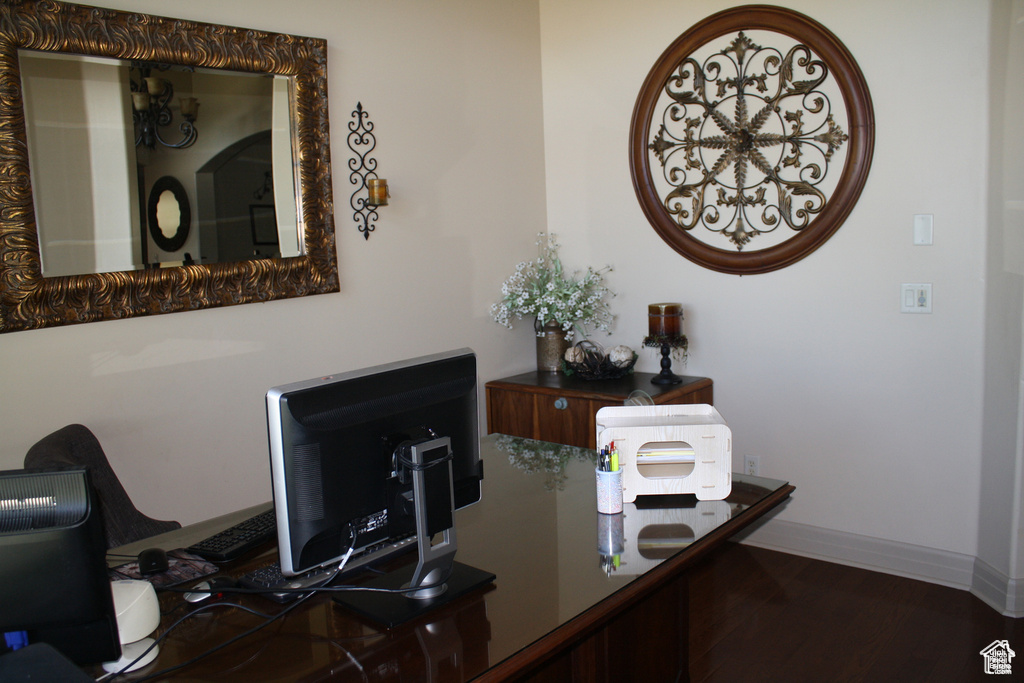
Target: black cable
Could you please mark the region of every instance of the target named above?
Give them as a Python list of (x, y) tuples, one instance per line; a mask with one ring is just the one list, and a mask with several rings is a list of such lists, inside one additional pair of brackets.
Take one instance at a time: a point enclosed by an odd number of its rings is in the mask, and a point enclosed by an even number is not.
[(280, 589), (274, 592), (295, 592), (299, 593), (311, 590), (318, 592), (355, 592), (359, 591), (398, 594), (414, 593), (423, 590), (427, 590), (438, 587), (446, 583), (451, 576), (451, 570), (448, 570), (442, 579), (430, 584), (426, 584), (415, 587), (393, 588), (374, 587), (355, 585), (325, 586), (312, 589), (304, 589), (300, 588), (292, 589)]
[[(197, 655), (186, 661), (136, 679), (133, 683), (141, 683), (182, 669), (255, 633), (285, 616), (319, 592), (325, 590), (364, 590), (374, 592), (388, 592), (403, 593), (424, 588), (408, 589), (379, 589), (356, 586), (326, 587), (320, 586), (290, 589), (286, 588), (268, 589), (252, 589), (233, 587), (200, 590), (171, 587), (163, 589), (172, 592), (202, 592), (259, 594), (274, 593), (306, 593), (276, 615), (267, 615), (251, 608), (234, 603), (211, 603), (192, 610), (175, 621), (142, 653), (119, 671), (103, 677), (97, 680), (113, 680), (129, 672), (133, 666), (168, 637), (171, 632), (191, 617), (211, 609), (225, 607), (241, 609), (263, 618), (264, 622), (253, 627)], [(332, 575), (324, 581), (330, 581), (341, 572), (355, 546), (356, 533), (351, 529), (352, 543), (343, 561)]]
[[(253, 589), (234, 587), (225, 587), (214, 590), (202, 590), (198, 591), (176, 587), (169, 587), (162, 589), (172, 592), (204, 592), (256, 594), (277, 593), (304, 593), (293, 603), (275, 615), (269, 615), (236, 603), (211, 603), (197, 608), (182, 616), (165, 629), (146, 650), (119, 671), (96, 680), (113, 680), (129, 672), (133, 666), (167, 638), (174, 630), (188, 619), (202, 612), (217, 608), (234, 608), (243, 610), (264, 619), (263, 623), (257, 625), (185, 661), (134, 680), (133, 683), (140, 683), (178, 671), (255, 633), (286, 616), (318, 592), (349, 592), (360, 591), (397, 594), (411, 593), (443, 585), (451, 576), (450, 568), (441, 580), (431, 584), (402, 588), (382, 588), (354, 585), (306, 587), (300, 588)], [(330, 581), (343, 570), (344, 560), (334, 574), (325, 581)], [(356, 534), (352, 530), (352, 544), (347, 554), (354, 548)], [(430, 465), (441, 463), (444, 459), (433, 461)]]
[(216, 608), (237, 608), (265, 619), (263, 623), (257, 625), (201, 653), (186, 661), (137, 679), (132, 683), (139, 683), (180, 670), (264, 628), (288, 614), (316, 594), (320, 592), (346, 592), (359, 591), (401, 594), (432, 588), (444, 584), (450, 577), (450, 570), (441, 581), (431, 584), (405, 588), (378, 588), (354, 585), (310, 587), (291, 589), (280, 588), (273, 590), (235, 588), (222, 590), (226, 592), (249, 593), (307, 593), (276, 615), (268, 615), (248, 607), (234, 603), (211, 603), (200, 607), (184, 615), (174, 622), (156, 639), (152, 645), (120, 671), (112, 674), (108, 680), (113, 680), (126, 673), (139, 661), (168, 637), (171, 632), (191, 617), (208, 610)]
[(151, 646), (125, 668), (115, 674), (113, 678), (125, 674), (136, 662), (140, 660), (153, 648), (163, 641), (172, 631), (189, 618), (208, 609), (219, 607), (233, 607), (242, 609), (266, 618), (264, 622), (225, 641), (183, 662), (134, 680), (134, 683), (139, 683), (172, 673), (188, 666), (262, 629), (285, 616), (302, 604), (314, 594), (310, 594), (299, 599), (276, 615), (264, 615), (255, 610), (233, 603), (211, 603), (184, 615), (168, 627), (155, 641)]
[[(235, 603), (210, 603), (194, 609), (171, 624), (159, 637), (155, 639), (154, 643), (119, 671), (107, 674), (97, 679), (98, 681), (111, 680), (130, 672), (131, 667), (147, 655), (153, 648), (158, 646), (167, 636), (171, 632), (188, 618), (216, 608), (235, 608), (243, 610), (265, 619), (273, 619), (272, 615), (265, 614), (254, 609)], [(176, 610), (187, 603), (182, 604), (172, 610)]]
[[(332, 586), (311, 586), (295, 588), (278, 587), (270, 588), (225, 587), (214, 590), (206, 589), (197, 590), (177, 587), (167, 588), (162, 588), (163, 591), (184, 593), (191, 592), (259, 595), (268, 594), (291, 593), (301, 594), (313, 592), (356, 592), (360, 591), (384, 593), (403, 594), (436, 587), (442, 585), (450, 578), (452, 572), (448, 571), (443, 579), (431, 584), (424, 585), (417, 587), (395, 588), (372, 587), (363, 585), (347, 584)], [(380, 574), (385, 574), (388, 572), (376, 572)]]
[(396, 455), (396, 459), (402, 466), (411, 471), (424, 471), (436, 466), (453, 461), (454, 457), (454, 453), (450, 451), (446, 456), (421, 464), (417, 464), (400, 454)]

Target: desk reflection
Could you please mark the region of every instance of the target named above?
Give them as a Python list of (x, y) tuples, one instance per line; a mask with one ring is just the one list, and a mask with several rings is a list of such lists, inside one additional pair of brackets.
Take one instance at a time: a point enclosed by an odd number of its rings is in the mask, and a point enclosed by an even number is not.
[[(490, 634), (490, 624), (487, 618), (485, 601), (479, 598), (470, 599), (453, 613), (425, 617), (412, 627), (371, 634), (345, 634), (344, 620), (328, 639), (334, 651), (331, 661), (306, 675), (295, 677), (296, 681), (312, 682), (325, 680), (400, 681), (421, 681), (432, 683), (468, 680), (489, 666), (487, 646)], [(473, 633), (472, 639), (463, 639), (462, 633)]]
[[(483, 595), (476, 595), (421, 619), (407, 627), (386, 631), (355, 619), (328, 601), (313, 600), (281, 620), (217, 653), (205, 657), (200, 665), (186, 668), (178, 674), (183, 680), (239, 682), (264, 681), (418, 681), (437, 683), (469, 680), (488, 668), (491, 627)], [(126, 677), (126, 681), (158, 672), (167, 661), (184, 662), (252, 628), (260, 620), (247, 612), (227, 607), (194, 615), (169, 635), (157, 663)], [(259, 610), (266, 610), (265, 600), (231, 599)], [(161, 601), (178, 602), (181, 595), (165, 594)]]

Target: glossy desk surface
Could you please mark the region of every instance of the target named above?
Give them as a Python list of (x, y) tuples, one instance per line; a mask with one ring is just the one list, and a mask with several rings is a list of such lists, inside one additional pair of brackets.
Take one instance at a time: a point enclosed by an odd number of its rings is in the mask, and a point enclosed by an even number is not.
[[(786, 499), (794, 488), (782, 481), (734, 475), (733, 492), (726, 501), (697, 501), (693, 496), (651, 496), (626, 505), (622, 515), (607, 516), (596, 513), (594, 451), (500, 435), (482, 438), (485, 477), (482, 502), (456, 513), (458, 561), (496, 574), (496, 583), (389, 632), (362, 621), (324, 595), (316, 595), (279, 620), (192, 665), (159, 679), (234, 681), (403, 680), (457, 681), (504, 677), (553, 652), (681, 571), (704, 553)], [(157, 661), (139, 674), (146, 675), (187, 660), (261, 623), (260, 618), (224, 603), (237, 602), (269, 615), (279, 613), (286, 607), (259, 596), (228, 596), (222, 605), (190, 617), (167, 636)], [(231, 519), (183, 528), (127, 547), (128, 552), (155, 545), (170, 549), (187, 546)], [(164, 627), (195, 608), (178, 593), (160, 593)], [(224, 573), (236, 575), (276, 559), (276, 550), (270, 546), (262, 555), (224, 566)], [(253, 507), (235, 516), (244, 517), (259, 509)]]

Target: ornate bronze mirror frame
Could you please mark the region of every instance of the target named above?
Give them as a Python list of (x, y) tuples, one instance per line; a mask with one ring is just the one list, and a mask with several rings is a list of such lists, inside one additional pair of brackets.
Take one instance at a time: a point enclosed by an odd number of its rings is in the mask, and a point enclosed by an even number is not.
[[(284, 35), (41, 0), (5, 0), (0, 7), (0, 332), (246, 303), (339, 291), (334, 235), (327, 95), (326, 41), (320, 39)], [(37, 232), (18, 51), (25, 49), (286, 76), (290, 84), (290, 108), (300, 225), (304, 243), (299, 256), (43, 278)]]
[(739, 274), (764, 273), (791, 265), (821, 246), (847, 218), (864, 186), (871, 163), (874, 138), (873, 110), (867, 85), (853, 57), (836, 37), (811, 18), (781, 7), (747, 6), (730, 9), (709, 17), (681, 35), (660, 57), (642, 85), (633, 113), (630, 136), (630, 172), (638, 199), (651, 225), (668, 244), (689, 260), (716, 271)]

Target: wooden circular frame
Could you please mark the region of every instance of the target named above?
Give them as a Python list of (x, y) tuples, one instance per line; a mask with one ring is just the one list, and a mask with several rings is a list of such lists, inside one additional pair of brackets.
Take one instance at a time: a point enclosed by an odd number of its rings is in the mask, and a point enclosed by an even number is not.
[[(828, 29), (806, 16), (785, 8), (770, 6), (742, 6), (720, 12), (700, 22), (684, 33), (664, 51), (649, 73), (640, 91), (633, 112), (630, 131), (630, 172), (637, 197), (648, 220), (664, 241), (686, 258), (711, 270), (742, 275), (768, 272), (792, 265), (824, 244), (846, 219), (860, 195), (871, 165), (874, 141), (874, 119), (871, 99), (864, 77), (849, 51)], [(821, 213), (806, 227), (784, 242), (762, 250), (746, 252), (725, 250), (703, 243), (678, 226), (665, 208), (654, 186), (648, 150), (652, 115), (665, 83), (685, 58), (715, 38), (740, 30), (766, 30), (787, 35), (808, 46), (828, 67), (835, 78), (843, 98), (849, 124), (849, 150), (838, 184)]]

